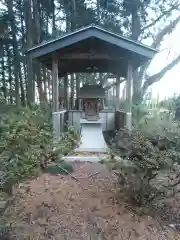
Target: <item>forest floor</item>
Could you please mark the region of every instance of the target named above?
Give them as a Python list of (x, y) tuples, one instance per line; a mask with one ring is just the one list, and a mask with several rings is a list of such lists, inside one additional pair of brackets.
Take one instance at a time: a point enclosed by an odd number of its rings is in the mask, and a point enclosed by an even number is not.
[(99, 163), (73, 163), (74, 172), (72, 174), (76, 179), (73, 178), (69, 175), (56, 175), (44, 174), (36, 179), (21, 184), (17, 190), (19, 196), (15, 203), (8, 212), (13, 222), (16, 222), (15, 227), (16, 239), (22, 240), (26, 239), (35, 240), (79, 240), (117, 240), (149, 240), (180, 239), (178, 232), (159, 223), (159, 221), (148, 214), (141, 216), (134, 212), (131, 204), (127, 202), (127, 197), (122, 193), (117, 199), (116, 176), (103, 165)]

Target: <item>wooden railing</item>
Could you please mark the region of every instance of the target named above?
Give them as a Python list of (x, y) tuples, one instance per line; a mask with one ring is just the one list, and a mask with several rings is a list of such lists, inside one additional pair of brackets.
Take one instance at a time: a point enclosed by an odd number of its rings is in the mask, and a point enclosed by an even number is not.
[(67, 110), (62, 110), (58, 112), (53, 112), (53, 129), (54, 135), (58, 140), (61, 135), (61, 133), (63, 133), (65, 129), (65, 123), (67, 119)]

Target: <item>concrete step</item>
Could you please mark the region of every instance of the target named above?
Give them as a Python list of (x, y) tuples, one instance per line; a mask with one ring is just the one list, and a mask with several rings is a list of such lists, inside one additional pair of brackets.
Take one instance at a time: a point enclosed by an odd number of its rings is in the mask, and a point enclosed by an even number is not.
[(101, 155), (86, 156), (80, 155), (74, 156), (76, 155), (72, 156), (65, 156), (64, 155), (63, 160), (70, 162), (78, 161), (83, 162), (98, 162), (107, 158), (107, 155), (105, 154), (99, 154)]

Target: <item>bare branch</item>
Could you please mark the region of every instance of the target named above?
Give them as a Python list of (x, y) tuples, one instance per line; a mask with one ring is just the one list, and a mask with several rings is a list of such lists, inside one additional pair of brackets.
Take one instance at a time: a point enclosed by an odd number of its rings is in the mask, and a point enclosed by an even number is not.
[[(172, 32), (173, 30), (180, 21), (180, 16), (177, 17), (177, 18), (169, 23), (170, 24), (166, 26), (162, 29), (158, 33), (155, 37), (155, 39), (152, 45), (150, 45), (154, 48), (158, 48), (165, 35), (166, 35)], [(163, 74), (163, 70), (153, 76), (147, 77), (145, 78), (148, 80), (149, 84), (145, 81), (143, 89), (145, 86), (145, 90), (147, 89), (146, 85), (150, 86), (151, 84), (151, 80), (154, 82), (154, 79), (161, 78), (163, 78), (159, 76), (162, 74), (164, 76), (166, 72), (172, 68), (173, 66), (177, 64), (176, 62), (172, 67), (170, 66), (172, 65), (168, 65), (170, 68), (164, 73)], [(145, 64), (145, 65), (140, 68), (139, 75), (139, 79), (142, 79), (151, 62), (152, 61), (150, 61)], [(171, 62), (174, 63), (175, 60)], [(166, 67), (163, 69), (166, 70)], [(155, 82), (157, 81), (159, 80), (155, 80)], [(150, 80), (148, 79), (152, 79)]]
[(179, 180), (175, 182), (172, 184), (165, 186), (167, 185), (163, 185), (163, 187), (167, 188), (171, 188), (175, 187), (180, 184), (180, 178)]
[(70, 177), (78, 182), (79, 182), (81, 181), (74, 176), (68, 171), (59, 165), (56, 164), (56, 166), (60, 168), (61, 170), (62, 168), (62, 172), (63, 171), (69, 175)]
[(155, 39), (151, 47), (156, 48), (158, 48), (165, 35), (170, 34), (180, 21), (180, 16), (177, 17), (177, 18), (169, 23), (170, 24), (166, 26), (159, 32), (158, 33), (155, 37)]
[(180, 55), (178, 56), (170, 63), (159, 72), (153, 75), (148, 77), (145, 81), (143, 87), (143, 92), (145, 92), (150, 85), (154, 83), (159, 81), (164, 75), (176, 65), (180, 62)]
[(87, 177), (90, 178), (99, 174), (100, 174), (100, 172), (96, 172), (91, 174)]
[(174, 10), (178, 10), (177, 9), (180, 5), (179, 3), (177, 6), (172, 6), (171, 8), (164, 12), (158, 17), (153, 21), (152, 22), (141, 29), (141, 32), (143, 32), (147, 29), (153, 26), (164, 17), (170, 13)]

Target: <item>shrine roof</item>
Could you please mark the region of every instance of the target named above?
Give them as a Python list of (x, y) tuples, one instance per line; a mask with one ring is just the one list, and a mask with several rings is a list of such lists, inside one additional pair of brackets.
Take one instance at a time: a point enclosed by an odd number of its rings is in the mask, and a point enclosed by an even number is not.
[(137, 68), (153, 58), (158, 51), (143, 44), (117, 34), (113, 33), (102, 28), (94, 25), (88, 26), (50, 41), (45, 42), (28, 50), (27, 52), (32, 59), (37, 59), (45, 65), (48, 69), (52, 69), (52, 57), (54, 53), (57, 53), (58, 58), (59, 62), (59, 75), (63, 77), (66, 73), (85, 72), (111, 72), (117, 74), (121, 76), (125, 76), (127, 71), (127, 62), (132, 61), (134, 68)]

